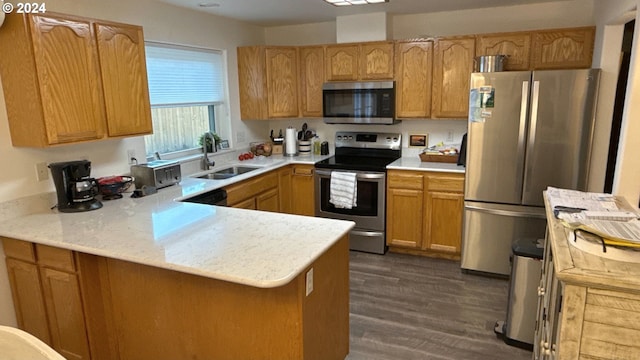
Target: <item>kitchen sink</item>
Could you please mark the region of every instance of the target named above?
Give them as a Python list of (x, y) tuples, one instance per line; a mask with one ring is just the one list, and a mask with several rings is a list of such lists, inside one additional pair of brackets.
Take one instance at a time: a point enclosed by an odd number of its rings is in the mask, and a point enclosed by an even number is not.
[(207, 179), (227, 179), (235, 176), (253, 171), (261, 168), (262, 167), (244, 166), (234, 166), (209, 173), (199, 176), (196, 178)]

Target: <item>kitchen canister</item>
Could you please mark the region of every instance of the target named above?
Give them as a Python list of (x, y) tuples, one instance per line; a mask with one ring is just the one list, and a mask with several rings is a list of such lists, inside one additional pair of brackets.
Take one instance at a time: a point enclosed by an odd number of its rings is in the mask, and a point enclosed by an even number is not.
[(300, 156), (309, 155), (311, 154), (312, 144), (312, 142), (308, 140), (299, 140), (298, 143), (298, 152)]
[(285, 141), (285, 156), (293, 156), (297, 155), (297, 150), (296, 146), (297, 138), (297, 133), (296, 129), (290, 126), (286, 129), (284, 143)]
[(475, 72), (499, 72), (504, 70), (504, 67), (507, 60), (507, 55), (485, 55), (476, 57), (474, 61), (475, 67)]
[(329, 155), (329, 145), (327, 141), (323, 141), (321, 144), (321, 155)]

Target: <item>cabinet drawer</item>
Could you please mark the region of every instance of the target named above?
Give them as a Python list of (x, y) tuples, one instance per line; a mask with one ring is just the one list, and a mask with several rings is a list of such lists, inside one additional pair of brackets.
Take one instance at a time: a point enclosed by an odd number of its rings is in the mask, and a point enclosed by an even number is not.
[(38, 260), (38, 264), (43, 266), (71, 272), (75, 272), (76, 270), (72, 251), (38, 244), (36, 244), (36, 251)]
[(314, 172), (314, 167), (312, 166), (294, 166), (293, 169), (293, 173), (294, 175), (305, 176), (313, 176)]
[(1, 238), (3, 245), (4, 251), (6, 256), (17, 259), (28, 261), (34, 263), (36, 262), (35, 251), (32, 243), (3, 237)]
[(276, 172), (272, 172), (265, 175), (256, 177), (240, 183), (239, 184), (235, 184), (225, 188), (227, 192), (227, 203), (231, 206), (241, 201), (255, 196), (265, 191), (278, 186), (278, 178)]
[(389, 174), (387, 181), (390, 188), (397, 188), (419, 190), (423, 190), (423, 176), (420, 174), (408, 172), (405, 173), (401, 172), (394, 172)]
[(440, 191), (463, 192), (464, 190), (464, 176), (454, 176), (432, 175), (428, 175), (427, 178), (427, 187), (429, 191)]

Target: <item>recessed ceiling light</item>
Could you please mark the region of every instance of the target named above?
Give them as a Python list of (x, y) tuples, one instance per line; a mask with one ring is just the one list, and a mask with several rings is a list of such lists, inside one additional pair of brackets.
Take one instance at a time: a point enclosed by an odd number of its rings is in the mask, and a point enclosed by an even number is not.
[(219, 7), (220, 5), (219, 3), (211, 2), (201, 2), (197, 4), (199, 5), (197, 6), (206, 8), (213, 7)]
[(370, 4), (381, 3), (385, 3), (389, 1), (390, 0), (323, 0), (331, 5), (338, 6), (361, 5)]

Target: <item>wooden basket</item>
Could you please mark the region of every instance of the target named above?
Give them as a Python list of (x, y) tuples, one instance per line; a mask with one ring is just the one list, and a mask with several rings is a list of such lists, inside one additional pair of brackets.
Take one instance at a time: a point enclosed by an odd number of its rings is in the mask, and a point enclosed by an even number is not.
[(419, 156), (422, 162), (432, 162), (453, 163), (457, 163), (458, 159), (458, 155), (433, 155), (424, 153), (420, 153)]

